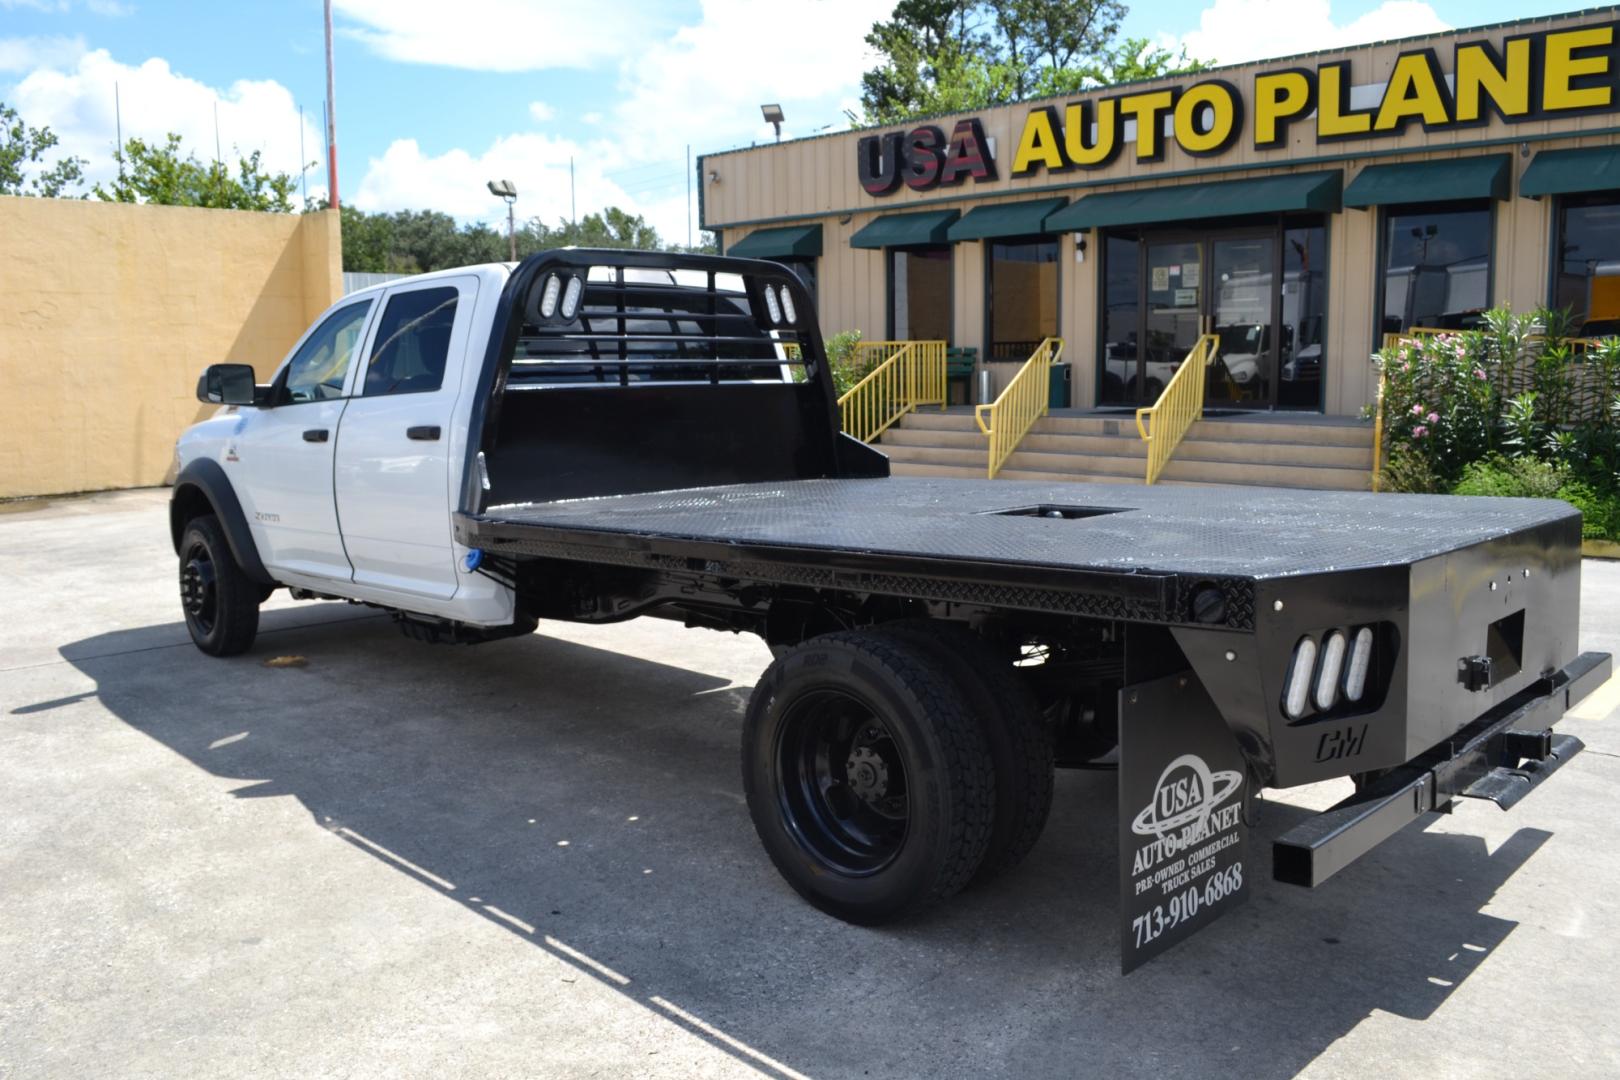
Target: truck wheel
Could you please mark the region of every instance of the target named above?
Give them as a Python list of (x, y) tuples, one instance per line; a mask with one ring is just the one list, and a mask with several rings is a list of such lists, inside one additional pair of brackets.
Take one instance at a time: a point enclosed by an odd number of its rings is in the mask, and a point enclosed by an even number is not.
[(180, 592), (187, 628), (197, 648), (213, 656), (237, 655), (249, 649), (256, 635), (259, 613), (259, 589), (237, 565), (215, 515), (201, 515), (187, 523), (180, 546), (179, 576)]
[(982, 637), (961, 624), (929, 619), (915, 619), (881, 626), (880, 631), (933, 651), (936, 659), (955, 677), (984, 733), (995, 773), (996, 795), (994, 822), (986, 854), (974, 881), (984, 881), (1017, 865), (1037, 843), (1050, 813), (1054, 784), (1054, 759), (1052, 737), (1032, 690), (1016, 674), (1009, 659), (997, 655), (993, 647)]
[(961, 689), (930, 651), (893, 637), (863, 632), (838, 632), (813, 638), (784, 652), (764, 673), (747, 707), (742, 743), (743, 777), (751, 817), (768, 855), (789, 884), (816, 907), (846, 921), (871, 926), (921, 910), (956, 893), (973, 875), (985, 854), (994, 818), (995, 778), (984, 736)]

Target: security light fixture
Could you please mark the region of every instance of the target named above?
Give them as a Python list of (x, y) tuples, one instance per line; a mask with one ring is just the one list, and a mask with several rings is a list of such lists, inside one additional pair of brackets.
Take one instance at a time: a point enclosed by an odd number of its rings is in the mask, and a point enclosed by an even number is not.
[(774, 126), (776, 141), (780, 140), (782, 125), (785, 119), (783, 111), (779, 104), (762, 104), (761, 109), (764, 120)]
[(515, 229), (515, 201), (517, 197), (517, 190), (511, 180), (489, 180), (486, 185), (491, 194), (506, 201), (508, 208), (508, 225), (509, 257), (511, 261), (516, 262)]

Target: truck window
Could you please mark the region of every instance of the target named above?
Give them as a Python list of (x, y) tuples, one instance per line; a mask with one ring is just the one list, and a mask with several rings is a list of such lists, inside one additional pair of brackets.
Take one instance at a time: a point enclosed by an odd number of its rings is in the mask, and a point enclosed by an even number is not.
[(341, 308), (330, 315), (305, 342), (290, 362), (285, 384), (287, 399), (293, 403), (341, 398), (347, 372), (371, 305), (370, 299)]
[(443, 381), (459, 290), (453, 287), (440, 287), (399, 293), (388, 300), (376, 336), (374, 349), (366, 371), (363, 396), (428, 392), (439, 389)]

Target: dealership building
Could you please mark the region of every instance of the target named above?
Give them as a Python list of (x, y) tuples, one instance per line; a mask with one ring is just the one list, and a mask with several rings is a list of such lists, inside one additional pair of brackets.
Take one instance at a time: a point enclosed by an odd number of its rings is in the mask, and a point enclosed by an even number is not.
[(1467, 328), (1493, 306), (1569, 308), (1584, 336), (1620, 332), (1620, 68), (1618, 7), (1226, 67), (1049, 99), (705, 155), (699, 162), (702, 220), (726, 253), (782, 260), (799, 272), (815, 296), (824, 333), (858, 329), (866, 339), (946, 340), (1003, 380), (1048, 336), (1064, 339), (1075, 407), (1150, 404), (1201, 333), (1216, 333), (1229, 377), (1211, 383), (1209, 407), (1353, 415), (1377, 392), (1371, 356), (1387, 333), (1418, 327)]

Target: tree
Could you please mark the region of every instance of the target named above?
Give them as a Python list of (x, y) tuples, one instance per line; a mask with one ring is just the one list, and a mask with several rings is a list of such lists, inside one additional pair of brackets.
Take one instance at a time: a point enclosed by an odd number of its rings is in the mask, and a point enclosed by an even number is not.
[(59, 139), (48, 127), (34, 128), (26, 124), (15, 110), (0, 102), (0, 195), (54, 197), (63, 197), (68, 190), (83, 185), (83, 159), (73, 156), (58, 159), (55, 163), (37, 172), (33, 167), (43, 164), (47, 152), (58, 145)]
[[(438, 211), (402, 211), (369, 214), (349, 206), (342, 207), (343, 266), (346, 271), (394, 273), (417, 273), (452, 267), (505, 260), (509, 255), (505, 232), (478, 222), (459, 227), (452, 216)], [(666, 245), (657, 232), (644, 218), (617, 207), (607, 207), (600, 213), (588, 214), (574, 223), (560, 222), (553, 228), (537, 217), (521, 224), (515, 234), (520, 258), (539, 251), (568, 246), (657, 250), (684, 250), (678, 246)], [(712, 239), (695, 250), (713, 252)], [(324, 209), (324, 203), (312, 203), (310, 209)]]
[(94, 194), (103, 201), (188, 206), (288, 213), (294, 210), (292, 195), (299, 181), (289, 173), (271, 173), (263, 168), (259, 150), (244, 158), (238, 158), (235, 174), (222, 162), (203, 163), (192, 154), (180, 155), (181, 137), (171, 132), (161, 147), (132, 136), (114, 156), (119, 168), (119, 176), (105, 187), (96, 184)]
[(1081, 89), (1202, 69), (1208, 66), (1177, 51), (1152, 46), (1146, 39), (1116, 40), (1127, 9), (1119, 0), (899, 0), (888, 21), (876, 23), (865, 40), (882, 58), (880, 65), (862, 75), (862, 116), (851, 114), (856, 123), (892, 124), (915, 116), (974, 110), (1032, 97), (1071, 93)]

